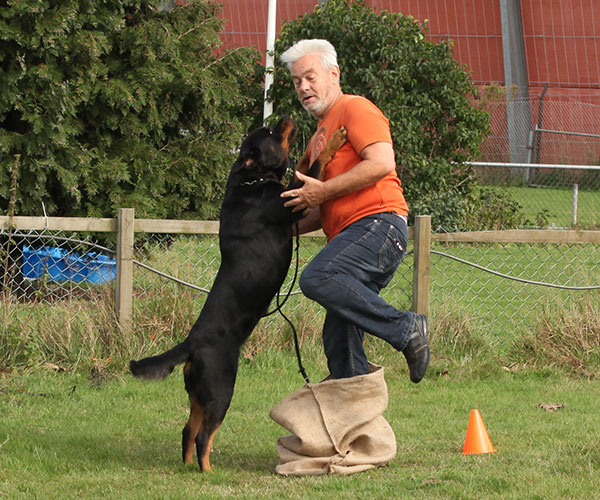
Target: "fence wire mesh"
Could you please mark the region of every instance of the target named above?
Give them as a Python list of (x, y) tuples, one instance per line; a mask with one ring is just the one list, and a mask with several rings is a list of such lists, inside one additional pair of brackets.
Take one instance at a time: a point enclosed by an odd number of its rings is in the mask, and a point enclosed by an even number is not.
[[(194, 312), (190, 314), (190, 320), (194, 320), (199, 313), (220, 265), (218, 239), (216, 235), (191, 235), (174, 238), (170, 235), (154, 234), (146, 235), (144, 244), (137, 248), (135, 259), (150, 265), (153, 269), (137, 266), (134, 275), (134, 285), (136, 298), (138, 302), (150, 299), (156, 295), (158, 290), (169, 288), (169, 293), (176, 293), (183, 288), (193, 295)], [(289, 271), (280, 292), (280, 302), (286, 300), (283, 310), (286, 315), (300, 326), (300, 331), (309, 334), (311, 330), (318, 330), (323, 319), (324, 312), (321, 307), (303, 296), (294, 277), (300, 275), (306, 266), (324, 244), (324, 238), (301, 238), (298, 253), (296, 273), (296, 255), (293, 256)], [(382, 296), (398, 307), (409, 309), (411, 304), (412, 278), (412, 268), (404, 265), (406, 273), (399, 272), (392, 284), (382, 292)], [(259, 328), (285, 328), (285, 321), (278, 313), (267, 315), (260, 323)], [(278, 304), (275, 297), (268, 312), (274, 312)], [(136, 308), (137, 316), (143, 316), (142, 308)], [(412, 258), (408, 257), (405, 264), (412, 263)], [(156, 269), (165, 275), (156, 274)]]
[(475, 164), (475, 173), (481, 185), (492, 186), (510, 195), (518, 204), (519, 209), (525, 220), (523, 227), (566, 229), (570, 228), (589, 229), (596, 229), (600, 227), (600, 167), (588, 167), (566, 166), (558, 168), (543, 168), (537, 165), (499, 164), (495, 165)]
[[(517, 334), (534, 328), (541, 315), (579, 300), (587, 293), (598, 293), (600, 279), (600, 245), (593, 244), (471, 243), (434, 243), (432, 247), (430, 308), (435, 327), (435, 317), (449, 312), (469, 320), (471, 326), (489, 336), (493, 343), (505, 344)], [(41, 231), (1, 231), (3, 300), (10, 295), (23, 305), (67, 303), (71, 301), (111, 300), (114, 289), (111, 249), (80, 235), (70, 233)], [(144, 329), (152, 339), (165, 329), (176, 331), (182, 338), (197, 317), (219, 268), (220, 260), (217, 235), (202, 235), (145, 234), (136, 241), (133, 294), (134, 306), (134, 327)], [(282, 289), (282, 299), (291, 290), (291, 294), (283, 309), (297, 327), (301, 337), (318, 334), (325, 314), (320, 307), (304, 297), (293, 283), (295, 264), (294, 260)], [(406, 256), (395, 277), (382, 294), (387, 301), (400, 309), (409, 310), (411, 305), (413, 262), (412, 241)], [(301, 238), (298, 262), (299, 274), (324, 244), (323, 239)], [(283, 319), (276, 313), (260, 321), (258, 328), (269, 331), (288, 328)]]
[(546, 227), (594, 229), (600, 226), (600, 106), (589, 101), (589, 96), (583, 95), (567, 97), (550, 93), (523, 99), (507, 99), (502, 90), (499, 96), (492, 96), (483, 107), (490, 115), (491, 130), (489, 135), (482, 145), (480, 158), (475, 162), (478, 179), (482, 184), (497, 186), (509, 193), (520, 204), (529, 226)]
[(431, 269), (431, 308), (435, 315), (441, 312), (458, 314), (468, 319), (495, 343), (503, 343), (514, 340), (516, 334), (532, 330), (543, 316), (580, 300), (588, 293), (598, 293), (600, 272), (600, 245), (509, 243), (438, 243), (432, 246)]
[(559, 95), (531, 96), (527, 99), (521, 98), (507, 99), (503, 89), (491, 87), (486, 92), (500, 95), (485, 99), (483, 109), (490, 114), (490, 134), (482, 145), (479, 161), (548, 164), (581, 165), (598, 165), (600, 161), (600, 106), (588, 101), (591, 96), (581, 95), (563, 96)]

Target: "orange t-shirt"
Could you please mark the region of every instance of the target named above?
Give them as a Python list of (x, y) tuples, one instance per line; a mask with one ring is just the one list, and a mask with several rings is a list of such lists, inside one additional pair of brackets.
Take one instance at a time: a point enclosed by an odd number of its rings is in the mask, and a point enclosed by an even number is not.
[[(392, 142), (388, 120), (374, 104), (364, 97), (351, 95), (344, 95), (318, 124), (317, 130), (311, 139), (308, 147), (311, 163), (323, 149), (330, 136), (343, 125), (347, 129), (348, 141), (335, 155), (324, 171), (324, 182), (349, 170), (362, 161), (359, 154), (365, 147), (378, 142)], [(355, 192), (325, 202), (320, 205), (321, 223), (328, 240), (333, 238), (349, 225), (366, 216), (383, 212), (395, 212), (404, 216), (408, 215), (408, 208), (397, 173), (393, 171), (375, 183)]]

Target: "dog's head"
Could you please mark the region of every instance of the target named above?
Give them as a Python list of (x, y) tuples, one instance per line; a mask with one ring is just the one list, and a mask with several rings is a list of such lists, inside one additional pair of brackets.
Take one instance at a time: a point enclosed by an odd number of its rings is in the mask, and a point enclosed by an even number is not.
[(274, 128), (262, 127), (251, 132), (242, 143), (239, 156), (234, 164), (232, 172), (241, 173), (245, 179), (264, 179), (281, 181), (290, 164), (289, 154), (291, 146), (296, 136), (298, 128), (294, 120), (288, 116), (283, 116)]

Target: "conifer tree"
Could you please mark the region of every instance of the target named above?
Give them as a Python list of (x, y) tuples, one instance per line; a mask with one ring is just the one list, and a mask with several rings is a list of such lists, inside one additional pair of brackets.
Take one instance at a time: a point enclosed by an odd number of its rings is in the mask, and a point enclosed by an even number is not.
[(163, 2), (144, 0), (0, 0), (0, 208), (5, 214), (10, 200), (11, 170), (18, 176), (15, 205), (17, 215), (41, 215), (43, 201), (48, 215), (79, 216), (113, 216), (119, 207), (134, 207), (138, 216), (192, 218), (216, 218), (225, 181), (240, 138), (250, 125), (248, 118), (255, 107), (247, 91), (258, 55), (254, 49), (221, 50), (218, 34), (223, 21), (217, 17), (220, 8), (209, 0), (187, 0), (165, 10)]

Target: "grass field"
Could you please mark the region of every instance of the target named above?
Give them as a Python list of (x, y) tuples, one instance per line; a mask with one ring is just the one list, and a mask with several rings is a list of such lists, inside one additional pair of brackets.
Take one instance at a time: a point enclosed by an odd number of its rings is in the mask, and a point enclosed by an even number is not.
[[(553, 371), (519, 372), (493, 370), (494, 376), (464, 377), (459, 372), (434, 369), (420, 385), (409, 383), (403, 359), (393, 352), (377, 360), (385, 363), (390, 400), (385, 416), (396, 433), (398, 456), (386, 467), (350, 476), (280, 477), (273, 472), (278, 459), (274, 449), (277, 438), (288, 433), (268, 418), (269, 408), (303, 384), (290, 351), (262, 352), (253, 361), (243, 360), (232, 406), (215, 440), (211, 460), (215, 471), (202, 475), (195, 466), (180, 465), (180, 431), (187, 418), (188, 406), (179, 370), (163, 382), (141, 382), (124, 375), (111, 377), (101, 382), (82, 373), (54, 373), (44, 370), (0, 374), (0, 496), (7, 498), (275, 498), (280, 499), (387, 498), (594, 498), (600, 488), (600, 436), (597, 430), (600, 411), (600, 382), (562, 376)], [(466, 456), (461, 455), (470, 410), (478, 407), (497, 453)], [(324, 374), (323, 359), (316, 354), (307, 360), (307, 370), (314, 381)], [(563, 403), (566, 407), (552, 413), (537, 407), (541, 403)]]
[[(370, 361), (385, 366), (390, 400), (385, 416), (396, 433), (398, 456), (386, 467), (348, 477), (282, 478), (273, 473), (278, 460), (274, 448), (278, 437), (287, 433), (268, 418), (269, 408), (303, 384), (296, 366), (289, 329), (280, 317), (263, 319), (243, 351), (238, 384), (230, 412), (215, 441), (211, 459), (215, 472), (201, 475), (196, 468), (180, 465), (180, 431), (187, 418), (188, 405), (179, 370), (164, 382), (142, 383), (127, 375), (127, 359), (159, 352), (183, 337), (200, 310), (205, 295), (141, 272), (136, 275), (133, 332), (119, 332), (112, 308), (112, 297), (108, 288), (98, 302), (74, 300), (62, 303), (21, 303), (5, 299), (0, 304), (0, 369), (0, 410), (0, 497), (11, 498), (377, 498), (595, 498), (600, 486), (600, 435), (597, 430), (600, 407), (600, 298), (597, 291), (575, 292), (541, 288), (493, 277), (436, 254), (432, 258), (431, 306), (432, 362), (427, 378), (419, 385), (410, 384), (403, 357), (378, 341), (367, 340)], [(572, 245), (434, 245), (435, 249), (517, 276), (572, 285), (597, 285), (598, 263), (596, 247)], [(218, 256), (214, 238), (179, 238), (171, 244), (148, 249), (148, 260), (166, 266), (160, 269), (210, 288)], [(305, 364), (313, 382), (327, 375), (319, 335), (323, 311), (297, 295), (284, 308), (299, 330)], [(461, 452), (470, 410), (480, 409), (497, 453), (464, 457)], [(409, 308), (412, 259), (409, 255), (385, 295), (396, 307)], [(303, 242), (300, 262), (308, 261), (320, 242)], [(536, 406), (542, 403), (563, 403), (566, 407), (551, 413)]]
[[(573, 189), (534, 188), (526, 187), (505, 187), (498, 188), (511, 194), (521, 205), (523, 213), (534, 225), (538, 218), (538, 214), (543, 213), (542, 225), (552, 226), (560, 228), (568, 228), (573, 227)], [(585, 229), (596, 229), (600, 227), (600, 191), (588, 191), (580, 190), (578, 196), (577, 227)]]

